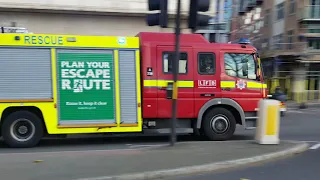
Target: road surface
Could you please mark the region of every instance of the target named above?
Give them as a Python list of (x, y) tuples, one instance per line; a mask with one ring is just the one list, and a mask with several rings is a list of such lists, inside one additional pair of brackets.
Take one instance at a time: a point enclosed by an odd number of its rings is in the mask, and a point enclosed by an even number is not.
[[(301, 177), (308, 177), (303, 179), (318, 179), (320, 163), (319, 159), (320, 155), (318, 142), (320, 142), (320, 118), (320, 111), (317, 109), (309, 109), (301, 111), (295, 110), (290, 110), (287, 115), (281, 122), (280, 138), (284, 140), (297, 140), (310, 142), (311, 148), (308, 152), (286, 159), (250, 167), (244, 167), (241, 169), (231, 170), (219, 173), (203, 174), (181, 177), (170, 178), (166, 180), (186, 180), (199, 179), (203, 180), (220, 179), (230, 180), (243, 178), (244, 179), (277, 179), (282, 180), (287, 178), (294, 179)], [(104, 138), (99, 137), (95, 138), (43, 140), (37, 147), (28, 149), (10, 149), (5, 147), (5, 145), (0, 143), (0, 155), (7, 158), (12, 156), (12, 161), (19, 161), (16, 153), (28, 153), (32, 152), (33, 155), (43, 152), (57, 152), (53, 154), (65, 155), (69, 158), (74, 153), (81, 151), (85, 155), (89, 155), (93, 153), (99, 153), (100, 150), (109, 150), (113, 153), (128, 153), (131, 151), (121, 151), (125, 149), (135, 149), (148, 148), (156, 146), (163, 145), (168, 143), (168, 137), (132, 137)], [(245, 131), (239, 128), (232, 140), (246, 140), (253, 139), (254, 135), (254, 131)], [(25, 163), (22, 163), (18, 166), (43, 166), (47, 163)], [(191, 141), (196, 140), (184, 135), (179, 141)], [(43, 176), (60, 179), (52, 174), (50, 177), (50, 172), (41, 172)], [(27, 176), (33, 172), (18, 172)], [(10, 164), (6, 164), (6, 168), (10, 168)]]
[[(218, 173), (209, 173), (180, 177), (169, 178), (165, 180), (195, 180), (193, 179), (210, 180), (214, 179), (221, 180), (283, 180), (287, 179), (294, 180), (319, 180), (320, 178), (320, 108), (312, 108), (314, 109), (296, 110), (289, 110), (287, 116), (282, 119), (280, 137), (281, 139), (292, 140), (306, 141), (310, 143), (310, 147), (308, 151), (298, 155), (284, 159), (263, 164), (223, 171)], [(243, 132), (245, 137), (248, 132)]]
[[(97, 137), (82, 138), (52, 139), (42, 140), (38, 146), (30, 149), (15, 149), (7, 148), (4, 143), (0, 140), (0, 153), (14, 153), (37, 152), (47, 152), (70, 151), (79, 151), (102, 150), (130, 149), (135, 148), (147, 148), (155, 146), (163, 145), (168, 143), (168, 136), (138, 137), (107, 137), (103, 135), (97, 135)], [(314, 141), (320, 141), (320, 118), (317, 121), (317, 117), (320, 117), (320, 113), (317, 109), (308, 109), (304, 110), (290, 110), (285, 117), (281, 120), (280, 138), (287, 140)], [(253, 130), (244, 130), (240, 126), (236, 131), (233, 140), (248, 140), (253, 139), (255, 131)], [(189, 136), (179, 136), (178, 141), (194, 141), (199, 140)]]

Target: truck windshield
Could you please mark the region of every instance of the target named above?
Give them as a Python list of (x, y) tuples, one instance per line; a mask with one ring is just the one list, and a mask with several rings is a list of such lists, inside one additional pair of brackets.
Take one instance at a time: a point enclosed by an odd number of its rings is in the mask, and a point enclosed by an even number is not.
[(224, 57), (225, 63), (225, 70), (227, 74), (227, 75), (237, 77), (246, 79), (257, 80), (257, 62), (256, 62), (253, 54), (235, 53), (225, 53)]

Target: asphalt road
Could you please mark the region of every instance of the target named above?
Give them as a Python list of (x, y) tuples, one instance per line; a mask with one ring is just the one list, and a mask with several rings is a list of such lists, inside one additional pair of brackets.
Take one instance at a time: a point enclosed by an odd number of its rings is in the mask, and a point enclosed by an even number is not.
[[(70, 151), (78, 151), (101, 150), (131, 149), (149, 148), (154, 146), (163, 145), (168, 143), (168, 136), (151, 136), (142, 137), (139, 135), (133, 135), (131, 134), (127, 136), (123, 135), (109, 137), (104, 135), (86, 136), (71, 136), (71, 138), (61, 139), (56, 139), (58, 138), (42, 140), (37, 147), (24, 149), (17, 149), (7, 148), (5, 144), (0, 140), (0, 154), (7, 153), (15, 153), (38, 152), (47, 152)], [(320, 116), (320, 109), (308, 109), (301, 111), (293, 110), (289, 110), (286, 116), (281, 120), (280, 138), (287, 140), (314, 141), (320, 141), (320, 118), (318, 121), (317, 116)], [(236, 131), (232, 140), (249, 140), (254, 138), (255, 130), (245, 130), (240, 126)], [(177, 141), (196, 141), (200, 140), (190, 136), (179, 136)]]
[[(281, 120), (280, 139), (285, 140), (291, 140), (308, 141), (310, 144), (310, 148), (314, 148), (306, 152), (296, 156), (281, 160), (253, 166), (240, 168), (217, 173), (202, 174), (183, 177), (177, 177), (166, 180), (188, 180), (199, 179), (204, 180), (208, 179), (235, 180), (243, 179), (258, 180), (262, 180), (277, 179), (282, 180), (287, 178), (292, 180), (299, 179), (308, 180), (319, 179), (320, 171), (318, 170), (320, 166), (320, 145), (316, 145), (320, 142), (320, 113), (320, 107), (319, 109), (293, 110), (289, 110), (286, 116)], [(42, 140), (38, 147), (27, 149), (8, 149), (0, 140), (0, 155), (7, 156), (14, 153), (26, 153), (31, 152), (35, 153), (42, 152), (46, 152), (79, 151), (111, 150), (128, 149), (135, 149), (146, 148), (166, 144), (168, 143), (168, 137), (112, 137), (103, 137), (90, 138), (82, 138), (52, 139)], [(254, 131), (246, 131), (240, 128), (236, 132), (233, 140), (246, 140), (253, 139), (254, 135)], [(192, 138), (189, 136), (180, 136), (178, 141), (193, 141), (198, 140)]]
[[(319, 169), (320, 165), (320, 108), (313, 108), (315, 109), (295, 110), (289, 110), (287, 116), (282, 119), (281, 123), (280, 138), (287, 140), (295, 140), (306, 141), (311, 144), (309, 150), (301, 154), (283, 159), (262, 164), (258, 164), (254, 165), (230, 170), (226, 170), (218, 173), (207, 173), (189, 176), (169, 178), (165, 180), (195, 180), (193, 179), (210, 180), (214, 179), (221, 180), (283, 180), (287, 179), (294, 180), (320, 180), (320, 173)], [(248, 132), (244, 132), (243, 135), (249, 134)]]

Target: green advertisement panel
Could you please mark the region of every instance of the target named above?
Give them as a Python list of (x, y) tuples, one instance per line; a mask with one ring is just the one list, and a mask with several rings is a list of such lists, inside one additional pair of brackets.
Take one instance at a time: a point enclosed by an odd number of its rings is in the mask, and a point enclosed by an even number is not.
[(59, 118), (61, 124), (83, 124), (87, 123), (91, 124), (96, 123), (115, 123), (115, 103), (113, 62), (113, 55), (110, 53), (100, 53), (94, 52), (90, 53), (63, 51), (57, 53), (58, 90), (59, 106)]

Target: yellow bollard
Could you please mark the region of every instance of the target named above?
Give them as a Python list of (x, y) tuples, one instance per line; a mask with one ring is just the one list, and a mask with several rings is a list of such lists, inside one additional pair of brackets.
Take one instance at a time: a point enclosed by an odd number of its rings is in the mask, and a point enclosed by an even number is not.
[(275, 89), (278, 85), (279, 87), (279, 79), (273, 78), (272, 81), (271, 90), (270, 91), (272, 95), (275, 91)]
[(309, 94), (310, 98), (308, 99), (313, 100), (314, 100), (315, 86), (315, 79), (311, 79), (310, 82), (310, 88), (309, 92), (311, 92)]
[(290, 76), (287, 76), (285, 82), (285, 87), (287, 91), (287, 99), (291, 99), (291, 87), (290, 86), (291, 84), (290, 79), (291, 81)]
[(266, 99), (261, 99), (259, 103), (259, 107), (257, 124), (256, 131), (255, 140), (260, 144), (278, 144), (280, 143), (279, 136), (280, 114), (280, 102), (276, 100)]
[(271, 92), (272, 86), (272, 80), (270, 79), (268, 79), (268, 84), (267, 85), (269, 94), (272, 94), (272, 90)]
[[(318, 94), (318, 98), (320, 102), (320, 89), (319, 87)], [(318, 80), (318, 84), (320, 83)], [(318, 85), (318, 86), (319, 86), (320, 85)]]
[(270, 90), (270, 94), (273, 94), (274, 93), (275, 85), (275, 79), (271, 79), (271, 85)]
[(309, 97), (308, 98), (309, 90), (308, 92), (308, 87), (309, 83), (308, 85), (309, 81), (307, 80), (305, 80), (305, 84), (304, 97), (303, 102), (307, 103), (305, 102), (307, 102)]
[(295, 99), (296, 103), (301, 104), (299, 103), (303, 103), (305, 95), (305, 90), (300, 89), (299, 87), (305, 87), (304, 84), (304, 80), (299, 80), (297, 83), (298, 85), (294, 87), (297, 88), (295, 92)]

